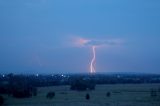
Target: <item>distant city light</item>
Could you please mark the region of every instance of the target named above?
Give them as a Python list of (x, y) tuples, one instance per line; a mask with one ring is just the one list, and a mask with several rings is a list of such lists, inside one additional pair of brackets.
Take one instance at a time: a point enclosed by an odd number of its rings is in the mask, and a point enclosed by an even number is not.
[(5, 77), (5, 75), (1, 75), (4, 77)]
[(36, 74), (37, 78), (39, 75), (40, 74)]

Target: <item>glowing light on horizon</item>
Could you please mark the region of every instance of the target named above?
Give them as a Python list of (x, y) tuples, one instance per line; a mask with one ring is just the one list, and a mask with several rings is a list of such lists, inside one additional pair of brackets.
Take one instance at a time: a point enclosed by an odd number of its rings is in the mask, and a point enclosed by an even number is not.
[(95, 66), (96, 54), (96, 49), (95, 51), (96, 47), (97, 46), (92, 46), (93, 57), (90, 64), (90, 73), (95, 73), (96, 71)]

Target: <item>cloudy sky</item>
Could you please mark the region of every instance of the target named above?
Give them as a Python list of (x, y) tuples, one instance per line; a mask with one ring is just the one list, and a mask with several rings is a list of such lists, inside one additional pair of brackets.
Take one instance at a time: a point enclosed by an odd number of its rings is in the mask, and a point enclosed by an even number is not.
[(3, 73), (75, 73), (88, 73), (90, 62), (92, 58), (92, 46), (96, 45), (96, 72), (127, 72), (150, 73), (160, 73), (160, 0), (0, 0), (0, 72)]

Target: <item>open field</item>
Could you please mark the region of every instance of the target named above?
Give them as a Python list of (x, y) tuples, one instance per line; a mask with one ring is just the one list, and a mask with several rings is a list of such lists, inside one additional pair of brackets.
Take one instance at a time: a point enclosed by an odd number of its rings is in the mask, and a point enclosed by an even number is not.
[[(156, 89), (160, 88), (160, 84), (117, 84), (115, 85), (97, 85), (94, 91), (71, 91), (69, 86), (62, 86), (44, 87), (38, 88), (38, 95), (34, 97), (30, 98), (22, 99), (16, 99), (11, 97), (5, 96), (5, 105), (10, 106), (143, 106), (160, 106), (160, 92), (157, 92), (157, 96), (155, 97), (151, 97), (150, 92), (151, 88)], [(54, 91), (55, 93), (55, 97), (52, 99), (48, 99), (47, 100), (46, 95), (49, 91)], [(90, 94), (90, 99), (88, 100), (85, 99), (86, 92)], [(106, 94), (107, 92), (111, 92), (111, 93), (110, 97), (107, 97)]]

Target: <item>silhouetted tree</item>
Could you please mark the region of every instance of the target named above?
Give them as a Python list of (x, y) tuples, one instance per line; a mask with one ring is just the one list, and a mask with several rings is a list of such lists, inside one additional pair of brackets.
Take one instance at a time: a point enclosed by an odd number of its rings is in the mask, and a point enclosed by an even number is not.
[(0, 98), (0, 106), (4, 104), (4, 99), (1, 95)]
[(31, 92), (27, 89), (23, 90), (24, 89), (20, 89), (18, 90), (14, 90), (13, 93), (13, 97), (18, 98), (28, 98), (32, 96)]
[(74, 90), (83, 91), (87, 89), (86, 85), (82, 79), (78, 79), (74, 81), (71, 85), (71, 90)]
[(156, 97), (157, 95), (157, 91), (153, 89), (151, 89), (150, 93), (151, 97)]
[(32, 93), (33, 96), (37, 96), (37, 88), (36, 87), (32, 87), (31, 89)]
[(111, 95), (110, 91), (109, 93), (108, 91), (106, 94), (107, 97), (110, 97)]
[(48, 92), (46, 96), (48, 99), (51, 99), (55, 97), (55, 92)]
[(160, 94), (160, 88), (159, 86), (158, 91)]
[(90, 79), (85, 79), (85, 80), (82, 78), (81, 78), (74, 80), (71, 84), (71, 88), (69, 89), (74, 90), (83, 91), (88, 89), (89, 90), (94, 90), (95, 89), (95, 85), (96, 85), (94, 81)]
[(89, 100), (90, 98), (90, 96), (87, 92), (86, 97), (86, 99)]
[(157, 94), (160, 99), (160, 88), (159, 86), (157, 93)]

